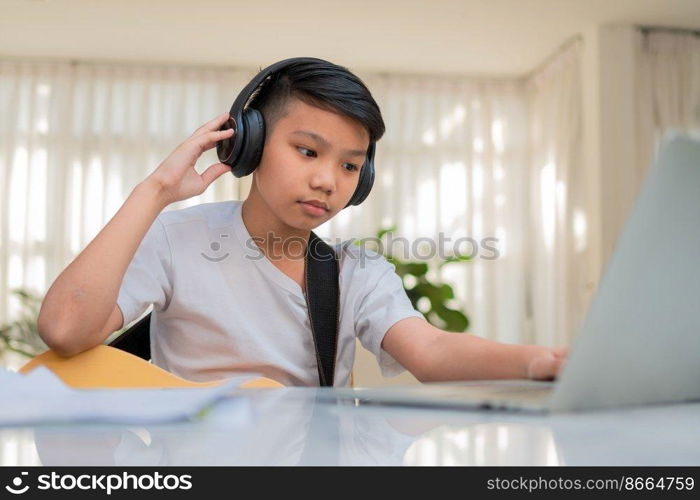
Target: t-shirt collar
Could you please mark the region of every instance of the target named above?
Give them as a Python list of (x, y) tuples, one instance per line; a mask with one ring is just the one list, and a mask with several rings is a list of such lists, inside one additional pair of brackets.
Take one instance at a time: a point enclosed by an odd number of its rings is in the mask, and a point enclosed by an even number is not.
[(242, 218), (242, 202), (239, 202), (234, 210), (233, 219), (234, 230), (237, 238), (242, 247), (244, 257), (255, 265), (272, 281), (291, 293), (300, 300), (306, 302), (301, 288), (295, 281), (280, 270), (266, 257), (253, 240), (248, 231)]

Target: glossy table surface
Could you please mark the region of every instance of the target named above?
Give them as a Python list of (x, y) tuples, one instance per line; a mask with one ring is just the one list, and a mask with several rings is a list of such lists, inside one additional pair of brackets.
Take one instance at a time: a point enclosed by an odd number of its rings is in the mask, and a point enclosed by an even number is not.
[(700, 403), (642, 407), (593, 412), (540, 415), (479, 410), (465, 410), (358, 404), (357, 400), (335, 399), (331, 388), (293, 388), (268, 390), (244, 390), (217, 403), (206, 416), (195, 421), (143, 426), (105, 425), (53, 425), (0, 428), (0, 465), (151, 465), (155, 466), (180, 465), (700, 465)]

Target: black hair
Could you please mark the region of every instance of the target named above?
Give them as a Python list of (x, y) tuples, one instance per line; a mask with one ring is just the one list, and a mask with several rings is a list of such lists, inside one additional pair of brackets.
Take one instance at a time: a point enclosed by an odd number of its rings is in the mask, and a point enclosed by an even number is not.
[(361, 123), (368, 132), (370, 143), (378, 141), (384, 134), (385, 128), (380, 109), (368, 89), (360, 79), (346, 68), (326, 61), (302, 62), (293, 63), (270, 77), (261, 85), (248, 104), (262, 113), (266, 125), (268, 138), (277, 121), (286, 115), (290, 98), (296, 98), (310, 105), (346, 116)]

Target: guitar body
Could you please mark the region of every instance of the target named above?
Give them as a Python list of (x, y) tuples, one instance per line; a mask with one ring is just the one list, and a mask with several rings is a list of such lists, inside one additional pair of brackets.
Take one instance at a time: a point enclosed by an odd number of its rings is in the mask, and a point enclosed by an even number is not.
[[(35, 357), (22, 367), (18, 372), (26, 374), (39, 366), (45, 366), (58, 376), (67, 386), (75, 388), (161, 388), (206, 387), (219, 385), (226, 380), (218, 380), (206, 382), (192, 382), (177, 376), (143, 359), (119, 349), (105, 345), (99, 345), (90, 349), (71, 357), (62, 357), (53, 351), (49, 350)], [(241, 388), (275, 388), (286, 386), (270, 378), (261, 377), (242, 383)]]

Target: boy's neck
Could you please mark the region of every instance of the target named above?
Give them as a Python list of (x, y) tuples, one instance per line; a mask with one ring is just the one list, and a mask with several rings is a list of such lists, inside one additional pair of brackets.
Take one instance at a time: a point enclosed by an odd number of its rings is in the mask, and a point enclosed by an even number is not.
[[(269, 209), (266, 204), (254, 197), (249, 196), (242, 204), (241, 213), (244, 225), (258, 247), (269, 259), (272, 255), (275, 259), (286, 261), (293, 261), (298, 260), (303, 261), (311, 231), (290, 227), (279, 220)], [(303, 242), (303, 248), (299, 243)]]

